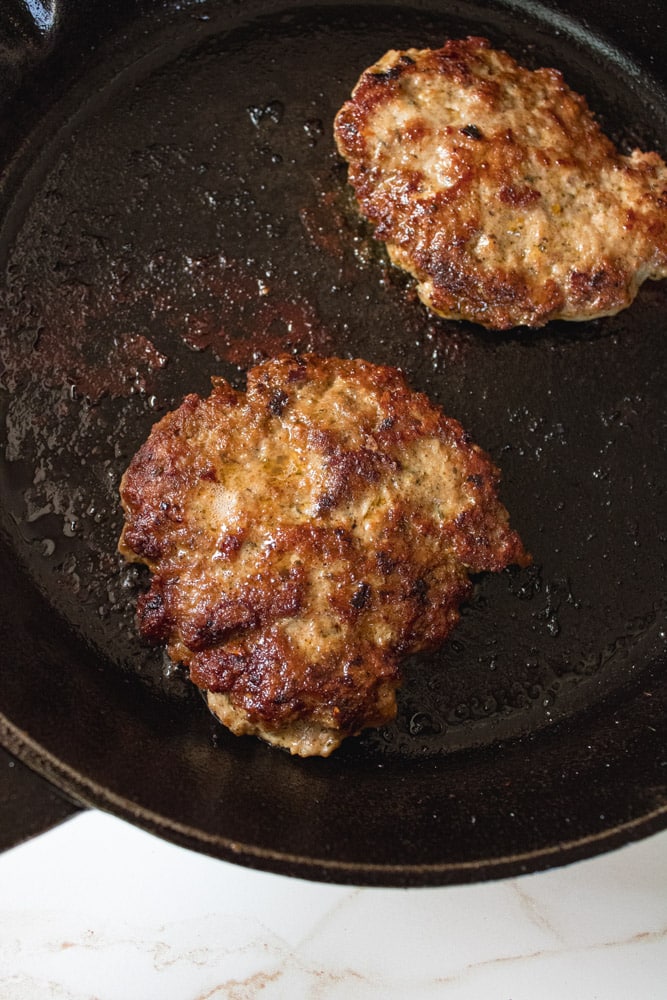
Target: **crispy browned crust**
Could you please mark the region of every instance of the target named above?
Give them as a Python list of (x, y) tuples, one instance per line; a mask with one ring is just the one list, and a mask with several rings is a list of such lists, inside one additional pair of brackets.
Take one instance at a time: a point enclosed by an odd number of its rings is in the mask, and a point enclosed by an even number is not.
[(614, 313), (630, 304), (643, 280), (667, 276), (667, 167), (655, 152), (622, 156), (599, 128), (583, 98), (570, 90), (557, 69), (523, 69), (505, 52), (493, 50), (486, 39), (448, 40), (441, 49), (390, 51), (364, 73), (336, 117), (334, 132), (340, 154), (349, 161), (349, 177), (362, 212), (374, 225), (393, 262), (416, 276), (420, 297), (432, 311), (449, 318), (471, 320), (490, 328), (505, 329), (519, 325), (538, 327), (555, 318), (581, 320)]
[(217, 378), (207, 400), (192, 395), (155, 425), (122, 479), (121, 495), (126, 521), (118, 548), (129, 559), (145, 563), (153, 573), (150, 589), (138, 601), (139, 628), (147, 638), (166, 644), (171, 657), (188, 665), (193, 682), (208, 692), (211, 705), (234, 732), (253, 732), (302, 754), (330, 752), (345, 736), (384, 722), (395, 715), (400, 657), (441, 643), (459, 619), (459, 606), (469, 593), (469, 571), (496, 570), (529, 559), (497, 496), (498, 471), (456, 422), (409, 387), (400, 371), (363, 362), (308, 356), (276, 358), (249, 371), (246, 394)]

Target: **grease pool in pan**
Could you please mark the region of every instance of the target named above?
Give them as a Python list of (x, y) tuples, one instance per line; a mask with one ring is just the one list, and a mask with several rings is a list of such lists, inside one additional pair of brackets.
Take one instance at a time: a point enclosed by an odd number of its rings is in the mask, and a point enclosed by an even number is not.
[[(220, 373), (241, 385), (245, 366), (279, 349), (351, 354), (403, 367), (411, 382), (463, 423), (503, 469), (502, 497), (536, 561), (530, 570), (480, 578), (457, 631), (440, 652), (409, 661), (396, 724), (348, 743), (337, 766), (447, 758), (459, 750), (464, 761), (501, 741), (524, 737), (634, 692), (664, 649), (665, 544), (655, 520), (664, 481), (664, 284), (646, 286), (629, 312), (594, 323), (499, 335), (429, 317), (402, 276), (390, 268), (354, 212), (331, 134), (332, 118), (362, 69), (389, 47), (438, 44), (447, 36), (482, 32), (529, 64), (557, 64), (573, 87), (583, 91), (617, 141), (664, 150), (667, 127), (649, 83), (626, 86), (622, 63), (601, 59), (600, 47), (553, 32), (553, 25), (467, 7), (466, 14), (416, 12), (406, 8), (379, 8), (284, 10), (223, 33), (211, 20), (199, 42), (185, 26), (181, 53), (116, 76), (72, 119), (77, 93), (61, 108), (66, 125), (34, 140), (43, 143), (42, 165), (27, 180), (5, 227), (3, 416), (8, 440), (2, 473), (4, 529), (30, 578), (108, 672), (121, 675), (173, 710), (188, 714), (203, 750), (244, 755), (229, 737), (215, 729), (178, 670), (167, 669), (160, 653), (141, 647), (134, 626), (134, 601), (145, 579), (117, 559), (119, 477), (153, 421), (190, 391), (207, 392), (210, 374)], [(29, 712), (10, 691), (8, 716), (34, 723)]]

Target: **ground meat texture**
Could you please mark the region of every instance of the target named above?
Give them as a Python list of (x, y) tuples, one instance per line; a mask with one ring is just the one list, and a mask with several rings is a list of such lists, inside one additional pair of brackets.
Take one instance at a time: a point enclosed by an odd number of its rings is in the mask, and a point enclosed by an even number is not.
[(192, 395), (156, 424), (123, 477), (120, 492), (126, 520), (118, 547), (128, 560), (145, 563), (152, 572), (151, 586), (138, 602), (139, 627), (148, 639), (166, 643), (170, 658), (187, 665), (192, 681), (206, 692), (211, 709), (235, 734), (253, 733), (298, 755), (328, 755), (347, 736), (395, 717), (400, 660), (407, 654), (439, 645), (455, 625), (470, 589), (469, 574), (528, 562), (528, 557), (497, 496), (498, 471), (461, 428), (423, 395), (412, 391), (398, 370), (361, 361), (308, 356), (280, 356), (249, 371), (245, 393), (215, 377), (209, 398)]
[(420, 297), (430, 310), (449, 319), (469, 319), (488, 328), (539, 327), (551, 319), (584, 320), (615, 313), (631, 304), (643, 280), (667, 275), (667, 166), (656, 152), (620, 154), (598, 126), (583, 97), (570, 90), (557, 69), (526, 70), (505, 52), (494, 50), (484, 38), (449, 40), (441, 49), (390, 51), (364, 73), (336, 117), (334, 130), (338, 149), (349, 165), (348, 176), (363, 214), (372, 222), (392, 261), (415, 276)]

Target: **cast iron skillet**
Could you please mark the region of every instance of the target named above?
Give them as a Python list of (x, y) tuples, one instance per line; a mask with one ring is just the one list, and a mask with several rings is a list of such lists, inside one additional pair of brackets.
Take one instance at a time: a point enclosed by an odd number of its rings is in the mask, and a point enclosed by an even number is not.
[[(664, 827), (667, 814), (665, 702), (665, 282), (645, 286), (633, 308), (613, 319), (498, 335), (428, 317), (408, 282), (390, 267), (354, 211), (331, 136), (332, 118), (362, 69), (390, 47), (441, 44), (445, 37), (481, 33), (531, 65), (557, 65), (589, 102), (619, 144), (667, 151), (666, 46), (658, 0), (598, 0), (581, 20), (577, 3), (490, 2), (336, 3), (91, 3), (52, 6), (31, 22), (21, 1), (5, 19), (1, 257), (2, 287), (1, 643), (0, 726), (5, 746), (79, 802), (111, 811), (180, 844), (246, 865), (320, 880), (379, 885), (425, 885), (481, 880), (545, 868), (618, 846)], [(137, 639), (133, 605), (146, 578), (117, 558), (119, 476), (154, 421), (189, 391), (206, 392), (215, 372), (242, 386), (245, 368), (278, 350), (315, 350), (395, 364), (469, 430), (503, 468), (502, 496), (535, 560), (533, 568), (479, 579), (458, 631), (440, 652), (409, 661), (396, 724), (353, 740), (329, 760), (295, 760), (252, 739), (234, 739), (216, 724), (182, 673)]]

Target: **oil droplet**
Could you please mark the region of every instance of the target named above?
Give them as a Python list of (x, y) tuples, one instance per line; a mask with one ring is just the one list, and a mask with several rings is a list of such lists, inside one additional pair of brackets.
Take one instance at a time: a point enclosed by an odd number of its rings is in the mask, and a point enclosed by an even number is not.
[(409, 722), (409, 731), (411, 735), (436, 735), (442, 732), (442, 725), (432, 718), (430, 714), (423, 712), (417, 712), (411, 718)]
[(311, 146), (314, 146), (324, 133), (324, 127), (322, 121), (319, 119), (310, 119), (305, 122), (303, 128)]
[(281, 101), (276, 100), (263, 105), (251, 105), (247, 109), (248, 114), (253, 125), (259, 129), (266, 123), (277, 125), (281, 123), (284, 112), (284, 106)]
[(76, 594), (79, 592), (81, 585), (81, 580), (77, 570), (77, 564), (76, 559), (73, 555), (69, 555), (64, 561), (61, 567), (62, 572), (67, 582), (68, 587)]
[(72, 518), (69, 520), (64, 522), (63, 529), (63, 533), (66, 537), (71, 538), (75, 536), (79, 527), (77, 518)]

